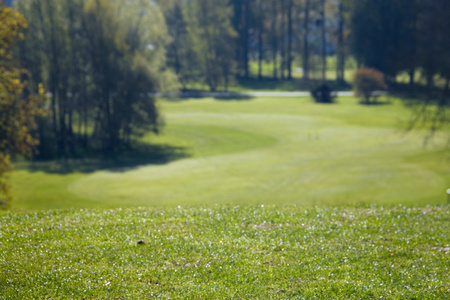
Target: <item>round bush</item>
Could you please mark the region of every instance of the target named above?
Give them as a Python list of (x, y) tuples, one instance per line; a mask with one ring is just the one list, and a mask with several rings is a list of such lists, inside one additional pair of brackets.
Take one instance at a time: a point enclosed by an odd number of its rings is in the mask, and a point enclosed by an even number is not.
[(384, 74), (376, 69), (366, 68), (361, 68), (354, 72), (353, 81), (354, 92), (358, 96), (363, 96), (366, 103), (375, 102), (377, 97), (379, 94), (375, 93), (375, 92), (387, 90), (388, 87), (385, 81)]

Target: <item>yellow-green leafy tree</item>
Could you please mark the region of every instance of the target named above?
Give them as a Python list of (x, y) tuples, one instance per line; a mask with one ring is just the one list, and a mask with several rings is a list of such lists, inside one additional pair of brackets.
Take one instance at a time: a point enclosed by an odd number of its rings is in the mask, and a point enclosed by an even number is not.
[(0, 206), (5, 209), (10, 199), (10, 189), (7, 178), (12, 169), (11, 162), (11, 157), (15, 155), (29, 155), (38, 141), (32, 137), (31, 133), (36, 127), (35, 116), (44, 114), (43, 110), (39, 108), (44, 92), (42, 87), (38, 95), (27, 95), (27, 82), (21, 81), (21, 77), (26, 71), (19, 68), (14, 58), (14, 48), (18, 40), (23, 38), (20, 31), (27, 26), (26, 19), (17, 12), (2, 5), (0, 0)]

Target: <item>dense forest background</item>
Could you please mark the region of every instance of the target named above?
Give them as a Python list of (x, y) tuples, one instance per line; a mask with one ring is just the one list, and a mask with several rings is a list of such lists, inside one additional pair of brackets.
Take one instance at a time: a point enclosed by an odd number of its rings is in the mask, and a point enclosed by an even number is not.
[[(354, 68), (363, 66), (377, 69), (383, 72), (391, 89), (401, 89), (435, 91), (437, 87), (448, 96), (439, 97), (439, 107), (447, 107), (450, 76), (450, 41), (448, 37), (450, 25), (450, 3), (445, 0), (217, 0), (165, 0), (155, 1), (133, 0), (16, 0), (13, 5), (28, 19), (28, 26), (24, 31), (26, 39), (19, 44), (18, 63), (30, 72), (23, 74), (21, 79), (30, 83), (29, 94), (37, 93), (42, 82), (50, 97), (42, 106), (50, 112), (47, 118), (39, 118), (36, 133), (40, 141), (38, 155), (42, 157), (59, 157), (76, 156), (91, 150), (113, 153), (124, 147), (129, 147), (135, 138), (149, 131), (158, 132), (163, 123), (152, 95), (156, 92), (179, 90), (196, 90), (225, 91), (237, 81), (294, 81), (299, 89), (313, 89), (318, 82), (332, 81), (336, 88), (347, 86), (345, 72), (352, 63)], [(442, 108), (436, 118), (445, 119)], [(330, 70), (335, 74), (331, 79)]]
[[(351, 0), (267, 0), (195, 1), (172, 0), (159, 2), (165, 17), (168, 31), (172, 39), (167, 48), (168, 65), (176, 72), (181, 83), (185, 85), (190, 81), (202, 81), (207, 83), (211, 90), (216, 90), (220, 84), (226, 88), (228, 77), (263, 78), (269, 68), (271, 74), (265, 76), (275, 79), (293, 79), (294, 67), (301, 69), (301, 77), (306, 80), (314, 78), (326, 80), (327, 70), (334, 67), (337, 81), (343, 81), (347, 61), (355, 59), (357, 65), (371, 67), (382, 71), (391, 83), (395, 83), (399, 74), (408, 73), (411, 86), (423, 75), (429, 86), (435, 85), (436, 74), (448, 81), (449, 60), (448, 43), (450, 5), (448, 1), (400, 0), (359, 1)], [(327, 66), (330, 56), (335, 58), (333, 66)], [(212, 74), (210, 68), (219, 74)]]

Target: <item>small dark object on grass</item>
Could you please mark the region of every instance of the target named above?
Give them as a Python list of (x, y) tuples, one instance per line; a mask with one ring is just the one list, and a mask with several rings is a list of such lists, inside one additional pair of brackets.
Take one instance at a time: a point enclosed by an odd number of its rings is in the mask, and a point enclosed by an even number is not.
[(138, 240), (137, 243), (138, 245), (142, 245), (146, 243), (142, 240)]
[(336, 96), (332, 89), (328, 84), (324, 83), (311, 90), (311, 94), (314, 99), (316, 103), (333, 103)]

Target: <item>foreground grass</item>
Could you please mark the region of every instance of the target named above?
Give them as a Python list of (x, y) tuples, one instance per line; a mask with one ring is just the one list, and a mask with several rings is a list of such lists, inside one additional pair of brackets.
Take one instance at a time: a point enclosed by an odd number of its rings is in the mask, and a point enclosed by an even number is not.
[[(31, 213), (0, 212), (0, 299), (146, 299), (150, 298), (219, 299), (293, 299), (450, 299), (450, 282), (448, 276), (450, 268), (450, 207), (407, 208), (400, 206), (388, 208), (370, 206), (359, 208), (300, 208), (293, 206), (258, 206), (214, 206), (210, 207), (157, 209), (144, 208), (128, 209), (52, 211)], [(146, 244), (138, 245), (137, 240), (143, 240)]]

